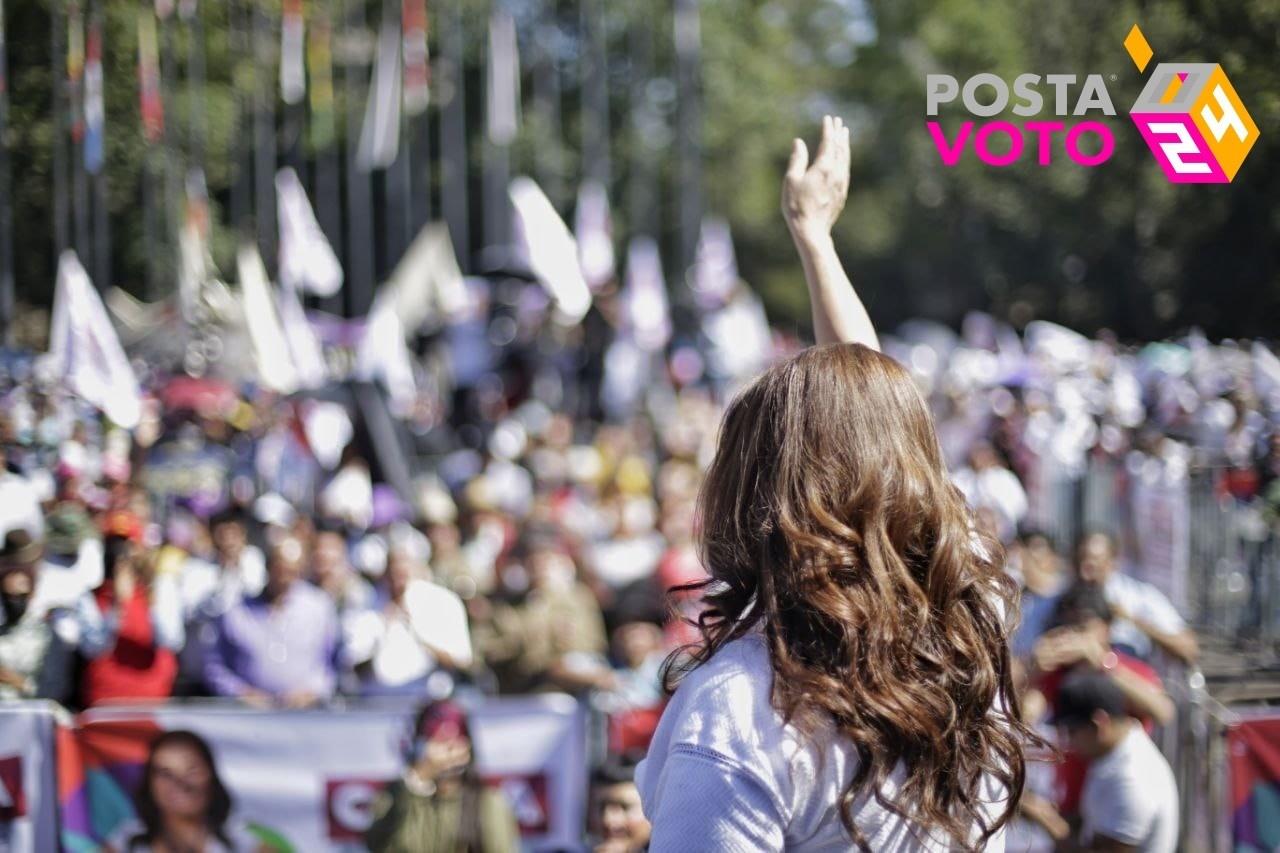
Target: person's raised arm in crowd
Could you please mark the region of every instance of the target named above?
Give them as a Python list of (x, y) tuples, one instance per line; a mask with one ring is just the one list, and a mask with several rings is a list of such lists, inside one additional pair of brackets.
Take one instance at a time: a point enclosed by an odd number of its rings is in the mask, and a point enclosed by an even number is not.
[(869, 316), (853, 287), (835, 250), (831, 230), (844, 206), (848, 193), (850, 173), (849, 131), (841, 119), (827, 116), (823, 120), (822, 138), (813, 161), (809, 162), (807, 147), (801, 139), (795, 139), (782, 190), (782, 210), (800, 257), (810, 295), (816, 343), (859, 343), (878, 351), (881, 346)]
[(1162, 615), (1146, 618), (1141, 614), (1128, 611), (1121, 602), (1112, 605), (1116, 618), (1127, 621), (1150, 640), (1152, 644), (1188, 666), (1194, 665), (1199, 657), (1199, 645), (1194, 631), (1183, 623), (1173, 606), (1166, 599), (1155, 602), (1153, 609)]

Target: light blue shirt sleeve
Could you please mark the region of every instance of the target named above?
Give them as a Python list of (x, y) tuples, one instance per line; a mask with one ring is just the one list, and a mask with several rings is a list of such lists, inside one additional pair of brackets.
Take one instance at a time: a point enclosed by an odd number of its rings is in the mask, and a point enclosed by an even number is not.
[(649, 850), (653, 853), (676, 853), (713, 850), (719, 853), (760, 853), (785, 850), (783, 820), (776, 804), (763, 785), (747, 772), (713, 751), (689, 746), (676, 746), (665, 762), (651, 819), (653, 832)]

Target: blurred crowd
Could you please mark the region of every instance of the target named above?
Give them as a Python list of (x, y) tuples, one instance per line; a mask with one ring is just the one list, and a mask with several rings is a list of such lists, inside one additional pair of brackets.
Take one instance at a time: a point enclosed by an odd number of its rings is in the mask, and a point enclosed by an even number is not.
[[(493, 358), (518, 332), (495, 315), (470, 343), (453, 342), (453, 368), (463, 372), (478, 339), (488, 351), (473, 379), (423, 398), (403, 416), (417, 468), (409, 490), (393, 488), (375, 436), (351, 398), (283, 398), (220, 380), (151, 376), (141, 426), (127, 433), (49, 383), (19, 357), (7, 363), (0, 414), (0, 699), (50, 698), (76, 709), (111, 702), (214, 696), (261, 708), (335, 706), (352, 698), (399, 697), (420, 703), (465, 694), (570, 693), (610, 718), (611, 759), (600, 782), (625, 833), (636, 833), (634, 789), (617, 788), (644, 749), (663, 701), (658, 672), (665, 655), (692, 638), (697, 592), (666, 592), (703, 579), (694, 537), (696, 494), (735, 375), (692, 375), (693, 347), (651, 354), (627, 400), (609, 393), (619, 382), (603, 345), (577, 359), (610, 326), (589, 316), (576, 349), (560, 345), (564, 329), (519, 326), (519, 357)], [(1224, 495), (1249, 504), (1272, 526), (1280, 503), (1280, 363), (1265, 347), (1197, 339), (1135, 348), (1034, 322), (1021, 335), (983, 315), (972, 315), (959, 335), (930, 323), (908, 324), (884, 340), (886, 351), (911, 367), (933, 406), (944, 452), (980, 523), (1007, 544), (1010, 572), (1022, 586), (1021, 621), (1013, 640), (1024, 712), (1045, 724), (1073, 725), (1075, 759), (1057, 767), (1055, 784), (1028, 797), (1023, 812), (1058, 837), (1075, 817), (1104, 822), (1084, 769), (1129, 734), (1099, 729), (1101, 716), (1137, 720), (1138, 733), (1172, 721), (1175, 709), (1160, 677), (1197, 659), (1197, 640), (1167, 592), (1135, 578), (1132, 533), (1119, 523), (1064, 538), (1046, 483), (1082, 475), (1090, 460), (1105, 457), (1129, 478), (1177, 478), (1194, 466), (1213, 466)]]

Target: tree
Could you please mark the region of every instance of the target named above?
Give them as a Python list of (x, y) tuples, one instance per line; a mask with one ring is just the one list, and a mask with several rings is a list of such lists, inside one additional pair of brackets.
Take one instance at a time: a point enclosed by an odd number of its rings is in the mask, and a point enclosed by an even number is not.
[[(779, 323), (807, 324), (803, 282), (778, 212), (778, 183), (792, 136), (811, 137), (822, 112), (842, 113), (854, 130), (854, 178), (849, 210), (839, 225), (838, 244), (877, 319), (887, 324), (916, 315), (956, 322), (967, 309), (988, 309), (1019, 322), (1043, 316), (1091, 331), (1106, 325), (1129, 337), (1158, 337), (1196, 323), (1213, 335), (1269, 335), (1280, 312), (1280, 176), (1280, 74), (1273, 62), (1280, 22), (1278, 0), (1085, 0), (1067, 5), (1017, 0), (702, 0), (703, 186), (707, 209), (730, 219), (743, 272)], [(198, 4), (208, 76), (202, 99), (193, 100), (183, 73), (191, 43), (189, 28), (174, 15), (162, 28), (167, 51), (169, 154), (142, 141), (138, 117), (136, 5), (106, 2), (107, 154), (115, 284), (140, 292), (149, 259), (171, 266), (173, 252), (164, 233), (143, 234), (142, 166), (171, 161), (179, 171), (192, 148), (191, 116), (201, 102), (207, 115), (203, 162), (213, 203), (215, 260), (229, 271), (235, 239), (227, 219), (239, 142), (248, 132), (236, 85), (278, 87), (274, 56), (256, 58), (233, 38), (228, 23), (248, 0)], [(1088, 170), (1060, 158), (1046, 168), (1027, 161), (996, 169), (969, 159), (944, 168), (925, 130), (925, 75), (933, 70), (964, 78), (986, 70), (1010, 79), (1022, 72), (1101, 73), (1115, 102), (1115, 154), (1104, 166)], [(609, 62), (612, 195), (619, 239), (624, 239), (641, 209), (674, 264), (678, 172), (672, 145), (677, 101), (670, 1), (640, 0), (626, 4), (604, 3)], [(1261, 130), (1261, 137), (1234, 184), (1177, 187), (1166, 182), (1126, 114), (1144, 81), (1120, 45), (1133, 22), (1141, 23), (1160, 60), (1221, 62)], [(51, 210), (52, 86), (66, 61), (50, 59), (50, 8), (60, 0), (10, 0), (6, 5), (10, 55), (16, 238), (19, 297), (47, 302), (53, 278)], [(568, 214), (578, 176), (583, 110), (579, 0), (513, 0), (525, 66), (525, 122), (512, 154), (513, 172), (548, 173), (553, 200)], [(484, 53), (489, 0), (460, 0), (464, 12), (472, 177), (482, 165)], [(561, 96), (555, 112), (529, 94), (549, 62), (555, 67)], [(652, 50), (647, 86), (632, 85), (644, 66), (634, 55), (637, 31), (650, 34)], [(365, 92), (347, 92), (337, 77), (337, 111), (363, 103)], [(342, 0), (347, 13), (363, 2), (366, 20), (377, 21), (381, 2)], [(278, 44), (279, 1), (265, 6)], [(939, 119), (950, 132), (965, 116), (948, 111)], [(276, 110), (282, 151), (292, 131)], [(673, 268), (667, 280), (681, 288), (684, 272)], [(473, 214), (478, 217), (479, 182), (473, 180)]]

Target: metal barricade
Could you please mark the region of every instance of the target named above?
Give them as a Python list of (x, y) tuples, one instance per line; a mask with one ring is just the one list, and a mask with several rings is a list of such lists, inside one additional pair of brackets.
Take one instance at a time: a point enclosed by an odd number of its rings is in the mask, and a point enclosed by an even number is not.
[(1231, 832), (1229, 802), (1226, 732), (1235, 715), (1209, 694), (1203, 675), (1196, 669), (1166, 680), (1166, 686), (1178, 707), (1177, 720), (1163, 732), (1160, 745), (1174, 772), (1179, 792), (1181, 820), (1181, 850), (1185, 853), (1225, 853), (1231, 849)]

